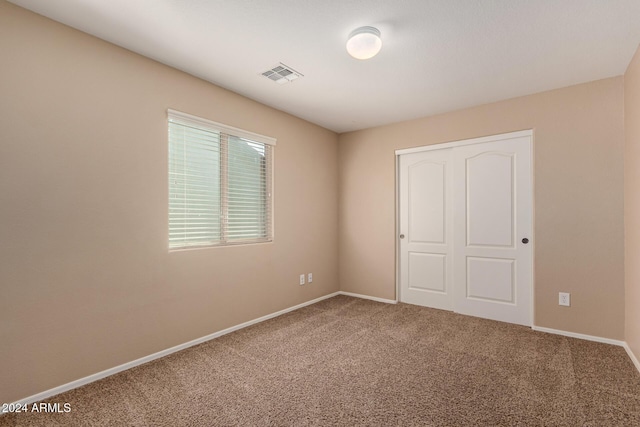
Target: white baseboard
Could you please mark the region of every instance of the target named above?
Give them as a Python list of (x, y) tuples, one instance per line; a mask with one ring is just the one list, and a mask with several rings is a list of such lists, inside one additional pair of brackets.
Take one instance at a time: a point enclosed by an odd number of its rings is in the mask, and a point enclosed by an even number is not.
[(639, 373), (640, 371), (640, 362), (632, 351), (628, 345), (626, 341), (623, 341), (611, 339), (576, 333), (559, 330), (549, 328), (534, 326), (531, 328), (536, 331), (543, 332), (575, 338), (591, 341), (615, 345), (623, 347), (628, 355), (632, 361)]
[(301, 308), (341, 294), (340, 292), (335, 292), (330, 294), (275, 312), (211, 334), (152, 354), (135, 360), (97, 373), (39, 393), (20, 400), (13, 403), (24, 405), (28, 405), (76, 388), (146, 363), (219, 337), (243, 328), (268, 320)]
[(628, 344), (628, 343), (625, 342), (623, 347), (634, 364), (637, 370), (640, 372), (640, 362), (632, 351)]
[(617, 340), (600, 337), (577, 333), (536, 326), (535, 325), (531, 327), (535, 331), (543, 332), (575, 338), (591, 341), (610, 344), (623, 347), (627, 344), (623, 341)]
[(371, 300), (384, 303), (392, 304), (396, 304), (398, 300), (384, 299), (382, 298), (365, 295), (348, 292), (340, 291), (339, 290), (338, 294), (348, 296), (354, 297), (358, 298)]

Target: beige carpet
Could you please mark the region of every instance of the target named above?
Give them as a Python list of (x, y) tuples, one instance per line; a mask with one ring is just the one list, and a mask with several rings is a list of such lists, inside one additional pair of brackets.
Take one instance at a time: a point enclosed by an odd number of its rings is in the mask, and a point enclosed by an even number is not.
[(392, 305), (339, 296), (242, 330), (52, 398), (50, 402), (71, 403), (71, 413), (3, 415), (0, 419), (1, 426), (304, 426), (309, 425), (378, 426), (640, 426), (640, 377), (623, 348), (536, 332), (527, 328), (404, 304)]

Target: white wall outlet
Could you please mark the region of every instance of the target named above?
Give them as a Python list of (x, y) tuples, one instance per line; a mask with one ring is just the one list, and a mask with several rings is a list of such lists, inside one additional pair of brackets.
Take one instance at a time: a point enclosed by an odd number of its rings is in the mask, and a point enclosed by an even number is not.
[(303, 274), (300, 275), (300, 280), (299, 284), (302, 285), (306, 284), (305, 283), (305, 275)]
[(559, 293), (559, 305), (564, 306), (570, 306), (570, 293), (560, 292)]
[(312, 283), (313, 281), (313, 275), (312, 273), (308, 273), (308, 275), (307, 279), (308, 283)]

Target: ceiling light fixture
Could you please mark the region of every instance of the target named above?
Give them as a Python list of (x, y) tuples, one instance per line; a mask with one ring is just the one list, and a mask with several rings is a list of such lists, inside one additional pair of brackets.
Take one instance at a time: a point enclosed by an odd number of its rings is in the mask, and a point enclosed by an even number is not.
[(382, 46), (382, 41), (380, 37), (380, 31), (376, 28), (369, 26), (365, 26), (356, 29), (350, 33), (346, 46), (348, 53), (354, 58), (363, 60), (371, 58), (378, 54)]

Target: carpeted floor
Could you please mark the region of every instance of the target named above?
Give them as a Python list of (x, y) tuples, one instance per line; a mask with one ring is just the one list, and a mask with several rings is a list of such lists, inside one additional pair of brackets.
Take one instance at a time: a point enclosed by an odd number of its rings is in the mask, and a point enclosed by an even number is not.
[(640, 377), (623, 348), (536, 332), (528, 328), (404, 304), (390, 305), (340, 295), (54, 397), (49, 402), (70, 403), (71, 413), (26, 413), (0, 416), (1, 426), (74, 426), (97, 425), (130, 426), (548, 426), (640, 426)]

